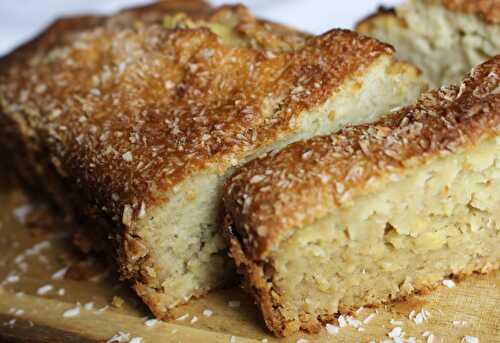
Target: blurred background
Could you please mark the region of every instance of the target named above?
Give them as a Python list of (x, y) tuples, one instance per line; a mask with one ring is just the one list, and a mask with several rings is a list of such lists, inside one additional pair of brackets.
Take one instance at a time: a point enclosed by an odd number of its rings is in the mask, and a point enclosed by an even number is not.
[[(218, 5), (225, 3), (242, 3), (246, 5), (258, 16), (294, 26), (306, 31), (318, 34), (335, 27), (350, 28), (359, 20), (376, 9), (380, 5), (390, 6), (399, 3), (399, 0), (266, 0), (241, 0), (237, 1), (225, 0), (211, 0), (211, 4)], [(138, 4), (144, 4), (152, 2), (147, 0), (19, 0), (0, 0), (0, 56), (8, 52), (17, 45), (30, 38), (58, 16), (82, 13), (110, 13), (122, 8)]]

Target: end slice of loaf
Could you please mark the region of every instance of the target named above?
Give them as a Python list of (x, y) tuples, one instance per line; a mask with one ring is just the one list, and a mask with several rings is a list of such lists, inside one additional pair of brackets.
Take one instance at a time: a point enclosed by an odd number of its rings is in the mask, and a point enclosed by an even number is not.
[(269, 154), (245, 165), (227, 182), (224, 198), (228, 224), (226, 230), (231, 253), (261, 309), (268, 327), (278, 336), (285, 336), (299, 330), (317, 332), (322, 322), (333, 320), (337, 312), (348, 312), (360, 306), (385, 303), (435, 286), (445, 277), (491, 271), (500, 265), (500, 55), (474, 69), (461, 85), (444, 88), (423, 95), (415, 106), (405, 108), (375, 123), (345, 128), (338, 133), (293, 144), (278, 153)]
[(358, 24), (357, 31), (393, 45), (396, 49), (400, 58), (413, 63), (422, 69), (426, 77), (434, 87), (459, 83), (464, 75), (473, 67), (487, 60), (500, 53), (500, 2), (496, 0), (410, 0), (393, 10), (381, 10)]
[(233, 263), (227, 256), (227, 248), (219, 230), (223, 183), (237, 166), (271, 149), (278, 149), (294, 141), (337, 130), (347, 124), (372, 121), (391, 109), (413, 101), (425, 86), (416, 68), (396, 61), (392, 47), (349, 31), (335, 30), (318, 37), (312, 37), (283, 26), (256, 19), (242, 6), (203, 11), (194, 15), (187, 13), (172, 14), (159, 21), (150, 12), (147, 20), (128, 21), (110, 18), (85, 30), (65, 31), (55, 40), (40, 40), (36, 47), (22, 48), (0, 62), (1, 141), (10, 151), (19, 174), (54, 198), (60, 206), (91, 223), (80, 235), (80, 240), (90, 240), (89, 249), (101, 250), (116, 258), (122, 277), (130, 281), (137, 292), (158, 317), (168, 318), (172, 308), (225, 283), (235, 275)]

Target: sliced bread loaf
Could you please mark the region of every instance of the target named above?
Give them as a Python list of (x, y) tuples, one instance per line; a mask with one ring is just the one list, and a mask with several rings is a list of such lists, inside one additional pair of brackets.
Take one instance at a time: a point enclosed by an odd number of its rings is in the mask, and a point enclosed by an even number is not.
[(338, 312), (349, 312), (358, 307), (384, 303), (435, 287), (443, 278), (493, 270), (500, 267), (500, 55), (476, 68), (460, 86), (452, 86), (424, 94), (414, 106), (405, 108), (375, 123), (345, 128), (338, 133), (293, 144), (278, 153), (270, 153), (243, 166), (226, 183), (224, 202), (228, 214), (226, 230), (231, 253), (261, 309), (268, 327), (278, 336), (286, 336), (301, 329), (312, 332), (318, 331), (322, 322), (332, 321)]
[(8, 149), (18, 172), (27, 182), (50, 195), (63, 208), (86, 223), (78, 239), (89, 249), (102, 251), (115, 258), (122, 277), (130, 281), (135, 289), (158, 317), (168, 318), (170, 309), (225, 283), (236, 274), (219, 229), (223, 183), (237, 166), (271, 149), (279, 149), (294, 141), (337, 130), (345, 125), (373, 121), (391, 109), (414, 100), (425, 85), (414, 67), (396, 61), (392, 47), (353, 32), (336, 29), (315, 38), (284, 26), (256, 19), (242, 6), (198, 11), (192, 9), (160, 19), (149, 11), (146, 21), (128, 12), (136, 21), (123, 20), (123, 15), (104, 19), (83, 29), (67, 30), (65, 26), (49, 29), (52, 39), (42, 36), (35, 45), (27, 45), (0, 61), (0, 140)]

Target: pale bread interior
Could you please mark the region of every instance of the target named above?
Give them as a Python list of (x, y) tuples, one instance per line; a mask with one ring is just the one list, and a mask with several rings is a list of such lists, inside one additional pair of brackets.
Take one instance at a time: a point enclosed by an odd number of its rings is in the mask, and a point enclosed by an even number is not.
[(474, 271), (486, 271), (500, 267), (500, 138), (488, 140), (475, 147), (457, 154), (438, 158), (426, 164), (408, 167), (403, 174), (395, 173), (369, 183), (358, 195), (347, 196), (345, 204), (310, 225), (295, 229), (293, 233), (276, 247), (266, 262), (272, 272), (273, 295), (280, 294), (279, 304), (276, 308), (283, 320), (291, 323), (318, 322), (317, 316), (330, 317), (339, 311), (344, 312), (368, 304), (377, 304), (399, 298), (420, 290), (431, 288), (450, 275), (468, 274)]
[(415, 68), (399, 62), (388, 56), (383, 56), (359, 75), (355, 75), (325, 103), (312, 111), (302, 114), (297, 121), (295, 129), (287, 133), (271, 145), (265, 146), (242, 157), (230, 159), (189, 178), (177, 186), (168, 196), (170, 200), (162, 205), (148, 211), (148, 215), (136, 225), (141, 230), (136, 233), (144, 243), (149, 246), (148, 267), (141, 271), (162, 281), (154, 287), (136, 284), (136, 289), (140, 288), (139, 292), (146, 292), (155, 299), (157, 304), (168, 304), (164, 310), (156, 308), (156, 312), (164, 311), (186, 301), (191, 297), (203, 294), (213, 288), (224, 284), (235, 275), (233, 263), (229, 260), (221, 234), (219, 218), (223, 184), (235, 167), (267, 151), (281, 148), (292, 142), (335, 131), (346, 125), (371, 122), (393, 109), (413, 102), (426, 87)]
[(440, 0), (410, 0), (396, 9), (396, 15), (385, 14), (374, 17), (358, 26), (358, 30), (362, 33), (393, 45), (396, 49), (399, 57), (420, 67), (433, 88), (460, 82), (465, 74), (473, 67), (500, 53), (500, 25), (491, 24), (476, 16), (448, 10), (442, 4)]

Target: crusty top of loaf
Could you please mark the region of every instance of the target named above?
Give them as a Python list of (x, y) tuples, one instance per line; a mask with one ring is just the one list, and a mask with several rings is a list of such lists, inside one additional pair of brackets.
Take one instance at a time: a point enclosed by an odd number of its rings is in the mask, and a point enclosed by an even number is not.
[(446, 7), (452, 10), (478, 15), (488, 22), (495, 24), (500, 24), (500, 0), (441, 0)]
[(264, 256), (283, 239), (299, 228), (323, 217), (362, 189), (370, 179), (386, 177), (392, 173), (408, 170), (435, 157), (442, 156), (474, 144), (486, 137), (500, 134), (500, 55), (475, 68), (460, 87), (453, 86), (423, 94), (415, 106), (405, 108), (372, 124), (348, 127), (333, 135), (320, 137), (293, 144), (278, 153), (270, 153), (241, 167), (226, 184), (224, 203), (234, 222), (234, 227), (243, 239), (249, 256), (258, 259)]
[(299, 113), (322, 103), (343, 85), (344, 81), (364, 70), (380, 57), (394, 54), (392, 47), (349, 31), (335, 30), (318, 37), (312, 37), (283, 26), (256, 19), (242, 6), (221, 8), (192, 19), (183, 15), (168, 16), (163, 23), (137, 23), (126, 25), (103, 25), (68, 33), (48, 47), (41, 43), (36, 49), (28, 48), (22, 52), (23, 58), (8, 57), (0, 63), (0, 111), (23, 129), (70, 184), (77, 184), (87, 197), (116, 220), (122, 220), (127, 226), (143, 214), (185, 178), (211, 165), (222, 167), (230, 165), (233, 159), (266, 143), (293, 129)]

